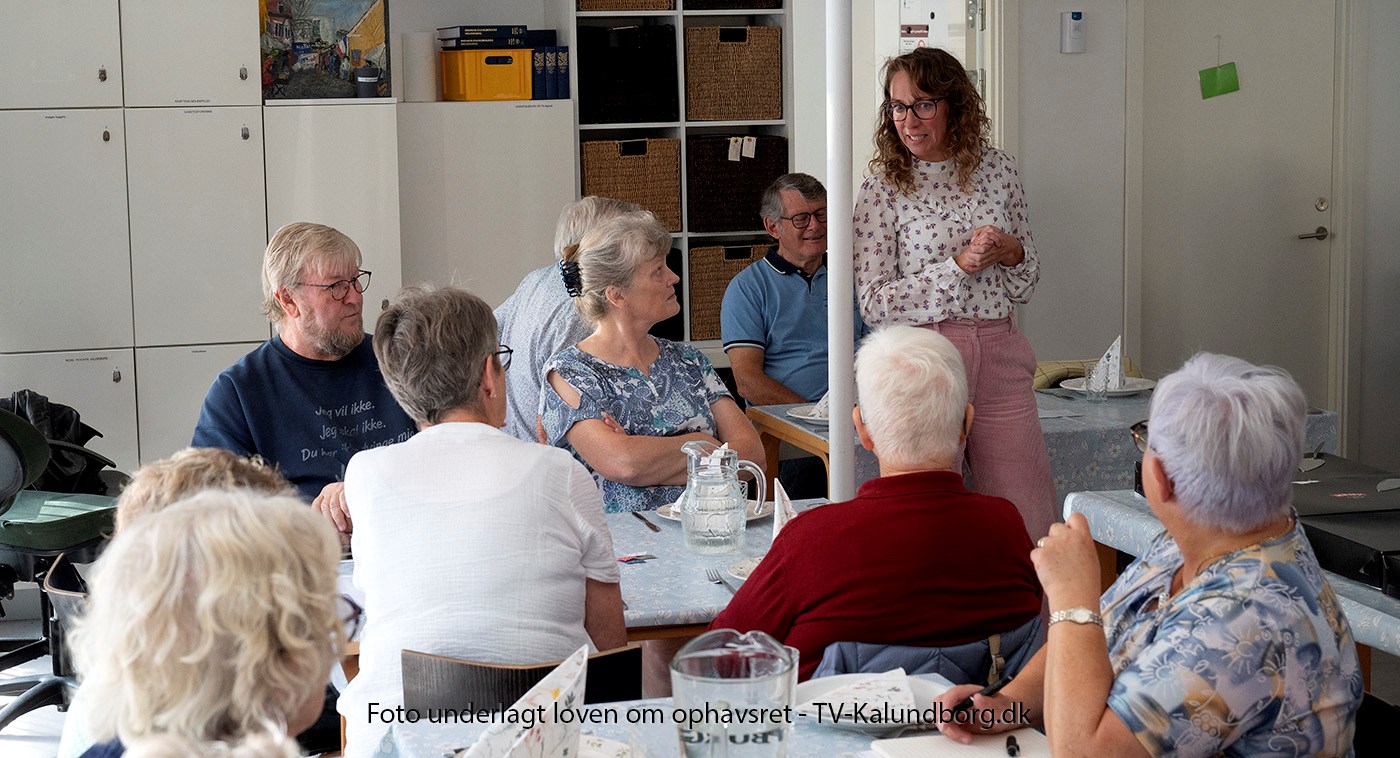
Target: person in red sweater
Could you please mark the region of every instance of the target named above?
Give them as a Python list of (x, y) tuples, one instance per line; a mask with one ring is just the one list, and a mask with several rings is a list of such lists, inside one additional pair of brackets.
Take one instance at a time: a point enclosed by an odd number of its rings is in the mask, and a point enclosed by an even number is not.
[(872, 333), (863, 343), (855, 359), (859, 404), (852, 414), (860, 441), (879, 460), (880, 476), (862, 485), (855, 499), (806, 511), (782, 530), (765, 557), (710, 628), (761, 630), (800, 650), (800, 680), (809, 679), (829, 644), (840, 641), (935, 647), (967, 643), (1016, 628), (1041, 612), (1041, 591), (1029, 555), (1033, 547), (1020, 513), (1010, 501), (969, 491), (963, 483), (957, 454), (974, 417), (961, 355), (947, 339), (932, 330), (893, 325)]

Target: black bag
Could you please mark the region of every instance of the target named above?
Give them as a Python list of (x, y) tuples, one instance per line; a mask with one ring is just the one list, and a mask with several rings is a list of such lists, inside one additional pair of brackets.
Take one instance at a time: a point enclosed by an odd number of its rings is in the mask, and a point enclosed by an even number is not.
[(102, 436), (100, 432), (82, 422), (78, 411), (66, 405), (50, 402), (46, 396), (25, 388), (14, 393), (7, 399), (0, 399), (0, 408), (26, 419), (50, 442), (51, 454), (47, 469), (31, 487), (38, 491), (106, 495), (109, 487), (99, 474), (106, 467), (115, 468), (115, 463), (84, 446), (93, 438)]

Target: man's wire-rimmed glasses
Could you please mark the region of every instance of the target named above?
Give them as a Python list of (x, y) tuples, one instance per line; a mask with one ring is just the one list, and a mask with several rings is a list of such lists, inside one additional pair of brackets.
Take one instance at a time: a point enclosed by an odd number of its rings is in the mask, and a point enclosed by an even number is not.
[(343, 301), (352, 287), (359, 293), (365, 293), (370, 282), (372, 272), (365, 270), (361, 270), (354, 278), (340, 280), (327, 284), (320, 284), (301, 282), (294, 282), (295, 286), (319, 288), (328, 292), (332, 298), (338, 301)]

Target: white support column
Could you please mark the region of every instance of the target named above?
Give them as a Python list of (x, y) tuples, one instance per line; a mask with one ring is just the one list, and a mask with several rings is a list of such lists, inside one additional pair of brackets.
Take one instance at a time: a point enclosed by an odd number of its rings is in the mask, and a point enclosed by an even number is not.
[(830, 467), (829, 498), (835, 502), (854, 498), (854, 429), (849, 417), (854, 404), (853, 342), (852, 185), (852, 7), (849, 0), (826, 0), (827, 183), (829, 215), (828, 240), (828, 315), (830, 414)]

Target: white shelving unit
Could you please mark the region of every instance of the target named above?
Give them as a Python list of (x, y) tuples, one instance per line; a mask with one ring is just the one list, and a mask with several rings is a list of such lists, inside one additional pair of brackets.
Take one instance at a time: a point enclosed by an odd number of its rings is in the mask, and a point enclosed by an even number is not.
[[(672, 235), (675, 244), (682, 252), (681, 276), (683, 281), (682, 313), (685, 339), (690, 340), (691, 305), (689, 274), (689, 250), (708, 244), (734, 244), (772, 242), (760, 226), (752, 230), (721, 232), (693, 232), (690, 228), (688, 186), (688, 137), (705, 135), (757, 135), (780, 136), (788, 139), (789, 167), (792, 171), (793, 149), (790, 122), (793, 112), (793, 72), (792, 5), (797, 0), (786, 0), (781, 9), (755, 9), (685, 10), (685, 0), (677, 0), (675, 10), (657, 11), (576, 11), (574, 0), (561, 0), (569, 6), (568, 29), (576, 42), (578, 26), (633, 20), (641, 24), (672, 24), (676, 34), (676, 63), (680, 120), (661, 122), (588, 124), (575, 120), (575, 163), (581, 183), (582, 177), (578, 144), (587, 139), (624, 139), (648, 137), (680, 139), (682, 230)], [(685, 29), (690, 26), (776, 26), (782, 28), (782, 119), (697, 121), (686, 119), (686, 76)], [(729, 365), (718, 339), (691, 342), (717, 366)], [(580, 96), (578, 73), (589, 64), (574, 42), (571, 48), (571, 91), (576, 99)], [(753, 211), (756, 220), (759, 210), (756, 206)]]

